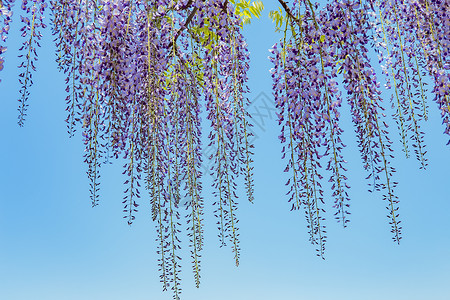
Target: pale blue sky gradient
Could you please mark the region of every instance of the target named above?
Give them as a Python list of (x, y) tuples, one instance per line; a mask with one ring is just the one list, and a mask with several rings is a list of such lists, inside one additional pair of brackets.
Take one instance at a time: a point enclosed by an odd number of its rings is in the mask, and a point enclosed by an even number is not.
[[(201, 287), (195, 289), (186, 242), (183, 246), (182, 299), (209, 300), (273, 300), (277, 299), (302, 300), (450, 300), (450, 202), (449, 189), (450, 151), (436, 104), (429, 98), (430, 119), (424, 126), (430, 167), (425, 171), (419, 170), (417, 160), (405, 158), (400, 150), (398, 133), (392, 125), (391, 137), (395, 142), (396, 157), (393, 162), (397, 170), (403, 238), (401, 245), (392, 243), (385, 205), (379, 193), (369, 193), (346, 103), (343, 107), (342, 119), (347, 147), (343, 152), (348, 162), (351, 203), (351, 222), (346, 230), (334, 221), (328, 190), (326, 260), (317, 259), (314, 249), (309, 243), (304, 215), (289, 211), (285, 184), (288, 175), (283, 173), (285, 162), (281, 160), (281, 146), (278, 141), (279, 129), (273, 115), (264, 117), (264, 126), (255, 128), (258, 138), (255, 142), (255, 204), (250, 204), (243, 197), (238, 211), (242, 250), (241, 265), (236, 269), (230, 248), (219, 248), (214, 217), (209, 175), (204, 180), (206, 243), (203, 253)], [(19, 19), (17, 14), (12, 25), (4, 72), (0, 72), (0, 97), (3, 106), (0, 112), (1, 143), (0, 152), (0, 300), (65, 300), (172, 299), (171, 292), (162, 293), (156, 261), (155, 226), (151, 221), (148, 198), (143, 197), (135, 223), (130, 228), (122, 218), (123, 177), (120, 163), (102, 167), (101, 196), (99, 207), (91, 208), (80, 131), (70, 140), (66, 132), (63, 75), (57, 72), (50, 32), (46, 29), (29, 102), (30, 107), (24, 129), (17, 126), (17, 113), (19, 90), (17, 64)], [(279, 39), (267, 15), (275, 6), (275, 1), (264, 1), (266, 6), (261, 20), (256, 20), (245, 30), (252, 57), (249, 85), (253, 93), (248, 97), (253, 100), (262, 92), (272, 100), (269, 55), (268, 49)], [(260, 99), (252, 105), (261, 105)]]

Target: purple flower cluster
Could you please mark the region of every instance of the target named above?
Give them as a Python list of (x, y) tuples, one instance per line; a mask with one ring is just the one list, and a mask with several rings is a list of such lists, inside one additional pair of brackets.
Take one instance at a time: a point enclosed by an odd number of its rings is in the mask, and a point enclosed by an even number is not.
[(379, 3), (377, 18), (377, 29), (379, 38), (383, 41), (380, 45), (384, 52), (382, 56), (385, 61), (384, 67), (388, 76), (392, 78), (392, 82), (395, 89), (394, 104), (397, 108), (395, 116), (400, 129), (405, 151), (408, 157), (408, 140), (411, 139), (417, 159), (421, 162), (421, 167), (426, 168), (425, 148), (423, 134), (420, 130), (420, 124), (423, 119), (427, 120), (426, 87), (422, 79), (428, 74), (434, 79), (434, 86), (432, 90), (435, 100), (438, 104), (445, 126), (445, 133), (450, 134), (449, 105), (450, 83), (449, 79), (450, 69), (449, 53), (450, 45), (448, 33), (450, 26), (450, 5), (448, 1), (413, 0), (409, 1), (387, 0)]
[(7, 49), (5, 44), (7, 39), (8, 34), (10, 27), (11, 18), (13, 13), (12, 12), (12, 4), (15, 0), (0, 0), (0, 20), (2, 24), (1, 23), (0, 32), (0, 71), (2, 71), (4, 67), (4, 59), (2, 55), (4, 54)]
[(223, 5), (222, 1), (210, 1), (199, 16), (199, 23), (204, 22), (206, 17), (213, 34), (203, 43), (210, 48), (205, 54), (203, 63), (204, 71), (203, 76), (205, 87), (204, 92), (206, 103), (207, 118), (211, 123), (211, 130), (209, 135), (210, 146), (214, 146), (217, 150), (210, 158), (215, 160), (215, 165), (210, 169), (214, 179), (213, 186), (217, 197), (215, 214), (218, 218), (219, 237), (222, 245), (226, 245), (226, 240), (230, 241), (235, 257), (235, 262), (238, 266), (240, 252), (236, 211), (237, 211), (236, 178), (239, 174), (243, 174), (246, 180), (247, 193), (249, 200), (253, 201), (253, 189), (251, 159), (251, 151), (252, 145), (248, 142), (251, 135), (247, 130), (250, 126), (245, 108), (249, 101), (243, 96), (247, 89), (246, 85), (247, 79), (246, 74), (249, 67), (249, 55), (246, 44), (240, 31), (241, 25), (240, 18), (231, 13), (234, 8), (230, 3)]
[(302, 207), (306, 216), (311, 242), (316, 245), (319, 256), (323, 257), (326, 234), (323, 215), (325, 203), (322, 186), (323, 178), (322, 162), (326, 163), (325, 170), (329, 173), (336, 219), (346, 227), (348, 216), (349, 199), (345, 163), (341, 150), (345, 147), (341, 139), (340, 109), (343, 98), (338, 88), (338, 81), (341, 81), (347, 93), (347, 101), (350, 107), (364, 167), (369, 173), (367, 178), (373, 180), (375, 189), (383, 192), (383, 197), (387, 202), (394, 241), (399, 242), (401, 238), (398, 216), (398, 200), (394, 193), (396, 184), (391, 177), (395, 171), (388, 160), (392, 156), (391, 143), (387, 135), (387, 126), (383, 119), (383, 111), (380, 87), (370, 61), (367, 55), (371, 29), (369, 18), (370, 5), (363, 5), (358, 1), (333, 1), (320, 10), (317, 4), (306, 0), (294, 3), (291, 8), (282, 1), (288, 16), (289, 23), (285, 31), (285, 37), (279, 47), (275, 44), (270, 58), (274, 65), (272, 72), (274, 96), (278, 110), (278, 122), (282, 126), (280, 139), (283, 144), (283, 158), (287, 158), (288, 162), (285, 171), (292, 173), (288, 181), (290, 201), (294, 211)]
[(19, 100), (19, 111), (18, 122), (19, 126), (23, 126), (28, 105), (27, 102), (29, 95), (29, 88), (32, 84), (32, 71), (36, 71), (35, 62), (37, 59), (37, 54), (36, 47), (40, 47), (39, 41), (43, 37), (39, 28), (45, 28), (46, 26), (44, 22), (44, 12), (47, 5), (44, 0), (33, 0), (30, 2), (23, 0), (21, 7), (26, 14), (26, 16), (21, 16), (21, 20), (24, 26), (20, 29), (21, 35), (25, 40), (19, 50), (25, 53), (18, 56), (24, 59), (18, 67), (23, 70), (19, 75), (19, 81), (21, 85), (20, 92), (21, 96)]
[[(242, 31), (242, 17), (237, 15), (235, 1), (207, 0), (150, 0), (142, 3), (130, 0), (54, 0), (50, 2), (58, 68), (65, 74), (68, 133), (71, 137), (78, 128), (82, 132), (92, 205), (99, 205), (100, 167), (114, 158), (122, 161), (125, 178), (123, 204), (124, 219), (131, 225), (138, 210), (142, 184), (150, 197), (151, 213), (157, 232), (156, 240), (161, 282), (164, 290), (171, 289), (176, 300), (180, 298), (181, 244), (180, 233), (187, 232), (196, 286), (200, 285), (200, 268), (203, 242), (202, 151), (200, 114), (207, 113), (209, 147), (217, 149), (209, 158), (215, 162), (211, 168), (215, 200), (213, 204), (221, 246), (230, 244), (237, 266), (240, 258), (237, 182), (239, 175), (244, 178), (247, 197), (253, 203), (254, 197), (251, 121), (247, 109), (249, 53)], [(391, 159), (393, 155), (387, 129), (380, 87), (368, 53), (374, 32), (388, 87), (393, 86), (392, 102), (405, 153), (409, 155), (409, 139), (422, 168), (427, 166), (425, 145), (420, 123), (427, 118), (425, 75), (430, 75), (434, 83), (432, 92), (441, 112), (446, 133), (450, 135), (450, 2), (446, 0), (332, 0), (322, 7), (310, 0), (293, 1), (291, 5), (283, 0), (278, 0), (286, 12), (284, 38), (271, 49), (273, 91), (281, 133), (282, 155), (287, 161), (285, 172), (289, 172), (288, 195), (293, 210), (304, 210), (311, 243), (316, 246), (317, 255), (323, 258), (326, 240), (324, 180), (330, 185), (335, 218), (345, 227), (349, 221), (349, 200), (340, 112), (344, 97), (349, 105), (364, 168), (373, 188), (384, 195), (394, 241), (401, 242), (401, 229)], [(21, 63), (19, 125), (23, 126), (32, 78), (44, 21), (45, 0), (23, 0)], [(3, 55), (11, 21), (13, 0), (0, 0), (0, 72), (4, 64)]]
[[(222, 246), (230, 242), (237, 266), (240, 252), (237, 214), (238, 202), (236, 178), (244, 176), (248, 199), (253, 202), (252, 148), (249, 116), (245, 109), (249, 103), (245, 95), (248, 91), (246, 75), (249, 67), (249, 53), (242, 34), (242, 21), (231, 2), (190, 0), (179, 1), (155, 0), (139, 3), (127, 0), (56, 0), (50, 2), (52, 14), (52, 30), (56, 46), (56, 59), (59, 69), (65, 74), (68, 133), (71, 137), (77, 128), (81, 129), (85, 148), (85, 162), (88, 168), (92, 206), (99, 205), (100, 167), (114, 158), (123, 161), (123, 173), (126, 177), (123, 203), (124, 217), (131, 226), (138, 210), (142, 184), (148, 192), (157, 233), (158, 262), (163, 290), (172, 289), (175, 300), (180, 298), (180, 254), (182, 230), (187, 233), (196, 285), (200, 284), (201, 251), (203, 247), (203, 218), (202, 175), (201, 114), (206, 111), (211, 127), (209, 135), (212, 146), (218, 148), (211, 173), (214, 177), (217, 201), (213, 204), (219, 225), (219, 235)], [(41, 36), (40, 29), (45, 27), (42, 15), (47, 4), (42, 0), (24, 0), (22, 7), (26, 14), (22, 19), (24, 26), (21, 30), (26, 41), (20, 51), (25, 51), (21, 77), (21, 103), (19, 123), (23, 124), (34, 65)], [(11, 13), (10, 1), (6, 1), (0, 13), (5, 25), (2, 29), (2, 40), (6, 39)]]

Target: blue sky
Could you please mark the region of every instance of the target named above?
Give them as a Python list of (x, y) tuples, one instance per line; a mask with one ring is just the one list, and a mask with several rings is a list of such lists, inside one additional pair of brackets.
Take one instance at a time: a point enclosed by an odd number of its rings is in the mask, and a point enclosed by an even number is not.
[[(397, 170), (397, 194), (400, 199), (400, 213), (403, 225), (403, 239), (400, 245), (392, 243), (385, 206), (380, 194), (369, 192), (362, 167), (346, 105), (343, 109), (344, 138), (347, 145), (344, 154), (348, 161), (348, 175), (351, 188), (351, 224), (346, 230), (333, 221), (331, 208), (327, 212), (328, 239), (325, 260), (316, 258), (314, 249), (309, 243), (303, 214), (291, 212), (286, 197), (284, 163), (281, 159), (281, 147), (277, 138), (279, 130), (272, 111), (263, 109), (272, 106), (270, 68), (267, 51), (278, 39), (267, 16), (270, 9), (274, 9), (274, 1), (266, 1), (262, 19), (253, 22), (246, 30), (252, 59), (249, 84), (252, 92), (248, 97), (254, 101), (250, 110), (265, 115), (255, 117), (257, 138), (255, 142), (255, 201), (253, 205), (242, 199), (239, 210), (242, 255), (240, 267), (235, 267), (230, 248), (219, 248), (214, 217), (212, 213), (210, 179), (204, 178), (204, 195), (206, 204), (206, 245), (203, 252), (201, 288), (195, 288), (188, 257), (184, 254), (182, 277), (183, 299), (252, 300), (292, 299), (299, 300), (350, 300), (373, 299), (420, 300), (425, 299), (450, 300), (450, 204), (448, 171), (450, 167), (450, 151), (436, 105), (429, 97), (430, 119), (424, 126), (429, 162), (427, 171), (419, 170), (417, 161), (405, 158), (400, 150), (397, 131), (392, 127), (391, 137), (395, 142), (396, 157), (393, 162)], [(122, 184), (124, 180), (119, 163), (103, 167), (101, 204), (91, 209), (80, 133), (69, 139), (66, 132), (63, 76), (57, 72), (49, 30), (46, 29), (31, 93), (29, 114), (24, 129), (17, 126), (18, 90), (18, 15), (14, 16), (5, 67), (0, 74), (1, 101), (0, 122), (1, 133), (0, 162), (2, 169), (0, 177), (0, 299), (10, 300), (171, 299), (171, 293), (162, 293), (156, 263), (155, 226), (151, 221), (148, 199), (142, 200), (137, 219), (131, 228), (122, 218)]]

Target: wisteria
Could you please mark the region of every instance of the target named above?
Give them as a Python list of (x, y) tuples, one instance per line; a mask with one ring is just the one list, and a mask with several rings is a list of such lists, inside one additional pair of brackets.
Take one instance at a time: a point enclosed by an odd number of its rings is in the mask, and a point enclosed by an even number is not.
[(28, 105), (27, 102), (29, 95), (29, 87), (33, 84), (32, 77), (33, 71), (36, 71), (35, 62), (37, 59), (37, 47), (40, 47), (39, 41), (41, 40), (42, 36), (40, 29), (46, 27), (45, 23), (43, 23), (44, 15), (44, 11), (47, 5), (44, 0), (41, 1), (37, 0), (30, 2), (23, 0), (21, 8), (25, 11), (26, 16), (21, 16), (21, 21), (24, 26), (20, 29), (21, 35), (25, 39), (20, 50), (23, 54), (19, 55), (23, 60), (19, 67), (23, 69), (19, 76), (19, 80), (21, 85), (20, 96), (19, 103), (20, 101), (18, 121), (19, 126), (23, 126)]
[(0, 21), (2, 22), (0, 30), (0, 35), (1, 39), (0, 43), (0, 71), (2, 71), (4, 67), (4, 62), (3, 53), (7, 50), (6, 46), (6, 42), (10, 28), (10, 24), (12, 20), (12, 7), (13, 1), (6, 0), (2, 0), (1, 2), (0, 0)]
[[(336, 219), (345, 226), (349, 220), (349, 195), (345, 163), (342, 150), (345, 146), (341, 138), (342, 128), (339, 117), (342, 102), (345, 97), (349, 105), (364, 168), (368, 172), (367, 179), (373, 191), (380, 191), (385, 201), (393, 240), (398, 243), (402, 238), (395, 176), (395, 170), (391, 163), (393, 156), (392, 142), (388, 130), (388, 103), (382, 97), (382, 90), (369, 56), (370, 46), (378, 53), (387, 81), (386, 87), (393, 88), (391, 104), (394, 109), (393, 117), (397, 122), (405, 155), (409, 157), (411, 143), (421, 168), (426, 168), (427, 162), (424, 134), (419, 126), (428, 119), (427, 88), (427, 78), (433, 78), (434, 84), (432, 92), (440, 110), (445, 127), (445, 133), (449, 134), (449, 66), (448, 59), (449, 1), (372, 1), (331, 1), (323, 5), (306, 0), (287, 2), (279, 0), (281, 7), (279, 11), (272, 11), (270, 15), (284, 36), (271, 50), (273, 89), (281, 131), (280, 140), (283, 145), (282, 156), (288, 161), (285, 171), (291, 174), (287, 183), (292, 210), (304, 209), (311, 242), (315, 245), (319, 256), (323, 257), (326, 238), (324, 213), (325, 199), (322, 188), (323, 172), (328, 171)], [(341, 91), (345, 91), (346, 96), (341, 95)]]
[[(237, 211), (238, 203), (236, 179), (241, 175), (245, 178), (248, 199), (253, 202), (252, 155), (251, 132), (246, 129), (252, 126), (245, 108), (248, 104), (247, 72), (249, 65), (249, 55), (245, 41), (241, 33), (243, 22), (234, 2), (206, 1), (150, 1), (146, 2), (65, 0), (50, 2), (52, 14), (51, 25), (56, 47), (56, 59), (59, 69), (65, 74), (68, 133), (72, 136), (77, 129), (81, 129), (85, 146), (85, 159), (90, 186), (92, 206), (100, 204), (100, 167), (115, 158), (124, 161), (123, 172), (126, 178), (124, 182), (123, 213), (128, 224), (132, 225), (145, 190), (150, 201), (152, 218), (156, 225), (158, 262), (163, 290), (172, 289), (175, 300), (180, 296), (181, 248), (181, 234), (185, 233), (188, 237), (196, 286), (200, 285), (201, 253), (204, 242), (203, 236), (202, 153), (200, 114), (206, 110), (211, 127), (209, 135), (217, 151), (211, 172), (217, 193), (215, 205), (221, 245), (229, 244), (234, 254), (235, 264), (239, 264), (240, 252)], [(46, 2), (40, 1), (22, 3), (24, 27), (20, 30), (24, 39), (22, 68), (19, 124), (23, 125), (40, 40)], [(1, 8), (5, 26), (2, 30), (3, 41), (8, 33), (12, 5), (8, 2)]]
[[(213, 205), (220, 245), (231, 248), (236, 266), (240, 263), (239, 208), (238, 176), (243, 178), (246, 198), (254, 202), (252, 123), (247, 111), (249, 90), (247, 86), (250, 56), (242, 28), (254, 16), (259, 17), (263, 8), (261, 1), (231, 0), (152, 0), (144, 2), (128, 0), (22, 0), (20, 63), (19, 125), (24, 126), (43, 29), (49, 24), (55, 44), (55, 58), (59, 69), (65, 76), (67, 131), (71, 137), (79, 130), (83, 138), (92, 207), (101, 204), (100, 183), (102, 166), (118, 158), (123, 164), (123, 217), (130, 226), (135, 219), (140, 204), (148, 198), (157, 236), (155, 241), (162, 290), (172, 290), (175, 300), (181, 297), (182, 235), (187, 237), (195, 283), (199, 288), (204, 231), (204, 206)], [(282, 158), (286, 160), (287, 194), (292, 211), (299, 211), (305, 216), (310, 242), (316, 247), (317, 255), (324, 258), (327, 235), (325, 212), (330, 201), (336, 221), (347, 227), (350, 220), (350, 189), (345, 158), (341, 112), (343, 106), (349, 107), (368, 187), (384, 199), (394, 242), (400, 243), (402, 234), (395, 169), (392, 165), (394, 139), (388, 130), (389, 118), (395, 118), (403, 151), (408, 158), (412, 150), (421, 168), (427, 168), (427, 154), (422, 123), (428, 119), (430, 105), (427, 98), (432, 97), (441, 113), (445, 133), (450, 135), (450, 0), (330, 0), (323, 4), (308, 0), (290, 1), (278, 0), (281, 9), (269, 13), (283, 37), (271, 50), (273, 93), (281, 134)], [(13, 0), (0, 0), (0, 72), (5, 67), (4, 55), (13, 12)], [(210, 170), (214, 200), (204, 201), (202, 163), (204, 159), (213, 161)], [(384, 75), (391, 100), (382, 98), (383, 90), (377, 75)], [(204, 146), (215, 150), (209, 157), (202, 157)], [(378, 55), (379, 62), (371, 60), (371, 50)], [(376, 63), (381, 63), (382, 74), (376, 74)], [(207, 137), (208, 145), (202, 145), (202, 136)], [(50, 23), (44, 22), (50, 10)]]

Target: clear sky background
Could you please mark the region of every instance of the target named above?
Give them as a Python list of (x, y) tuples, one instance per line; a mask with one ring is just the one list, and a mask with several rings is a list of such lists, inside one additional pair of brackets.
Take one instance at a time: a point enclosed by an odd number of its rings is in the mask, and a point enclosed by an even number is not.
[[(204, 180), (206, 244), (203, 252), (201, 288), (195, 288), (187, 246), (183, 243), (182, 299), (253, 300), (289, 299), (298, 300), (394, 300), (450, 300), (450, 202), (449, 189), (450, 151), (436, 104), (429, 98), (430, 119), (422, 128), (426, 133), (429, 167), (423, 172), (415, 159), (405, 159), (400, 149), (398, 133), (392, 125), (391, 137), (395, 142), (396, 157), (393, 162), (397, 172), (400, 213), (403, 226), (403, 240), (399, 246), (392, 242), (385, 206), (379, 193), (369, 193), (346, 103), (342, 108), (345, 143), (349, 146), (343, 151), (348, 162), (348, 175), (351, 188), (351, 222), (346, 230), (334, 221), (330, 193), (326, 193), (328, 238), (325, 261), (316, 257), (314, 248), (309, 244), (304, 214), (291, 212), (285, 195), (287, 174), (283, 172), (286, 163), (281, 160), (281, 146), (278, 139), (279, 131), (273, 112), (263, 107), (272, 107), (269, 49), (278, 39), (267, 13), (275, 7), (276, 1), (264, 1), (266, 6), (261, 20), (256, 20), (245, 30), (252, 57), (249, 86), (253, 92), (248, 97), (254, 101), (249, 111), (263, 114), (255, 116), (257, 138), (255, 142), (255, 204), (250, 204), (243, 197), (238, 211), (242, 252), (240, 266), (235, 268), (231, 248), (219, 248), (214, 217), (212, 213), (210, 179), (207, 175)], [(135, 223), (130, 228), (122, 218), (123, 177), (120, 162), (102, 168), (101, 205), (91, 209), (80, 131), (70, 140), (66, 132), (63, 75), (57, 72), (50, 32), (46, 30), (31, 92), (29, 114), (24, 129), (17, 126), (17, 112), (19, 92), (18, 76), (19, 20), (17, 13), (12, 26), (4, 71), (0, 72), (0, 96), (2, 107), (0, 114), (1, 147), (0, 152), (0, 299), (21, 300), (172, 299), (171, 292), (163, 293), (159, 281), (155, 243), (156, 231), (151, 219), (148, 198), (143, 197)]]

